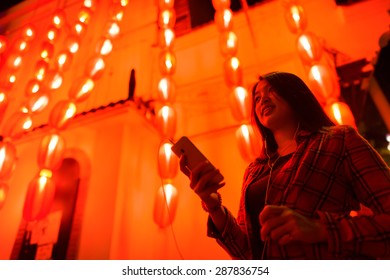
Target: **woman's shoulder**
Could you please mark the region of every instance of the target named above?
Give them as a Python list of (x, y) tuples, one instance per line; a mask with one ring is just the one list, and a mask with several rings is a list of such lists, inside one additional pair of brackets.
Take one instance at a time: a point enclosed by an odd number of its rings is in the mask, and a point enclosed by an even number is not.
[(323, 127), (318, 131), (320, 135), (324, 135), (331, 137), (343, 136), (343, 137), (348, 134), (355, 134), (357, 135), (358, 133), (355, 128), (349, 125), (334, 125), (336, 126), (331, 126)]

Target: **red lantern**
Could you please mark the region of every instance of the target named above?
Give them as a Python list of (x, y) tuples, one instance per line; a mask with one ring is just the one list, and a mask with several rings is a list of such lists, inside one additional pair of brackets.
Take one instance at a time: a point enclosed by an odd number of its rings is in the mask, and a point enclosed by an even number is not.
[(84, 7), (80, 10), (78, 17), (79, 21), (85, 24), (89, 24), (88, 23), (91, 17), (92, 11), (90, 8)]
[(28, 41), (30, 41), (34, 39), (35, 37), (35, 28), (31, 25), (29, 25), (25, 27), (22, 32), (24, 38)]
[(175, 32), (171, 29), (169, 28), (165, 28), (167, 29), (161, 29), (159, 32), (159, 43), (161, 48), (168, 49), (172, 49), (174, 43), (175, 37)]
[(8, 99), (6, 94), (5, 91), (1, 90), (0, 91), (0, 120), (3, 119), (3, 115), (5, 112), (8, 106)]
[(340, 95), (340, 90), (337, 75), (329, 66), (317, 64), (310, 68), (308, 77), (309, 79), (309, 85), (312, 89), (316, 96), (320, 99), (326, 98), (327, 100), (332, 99), (338, 99)]
[(165, 180), (168, 179), (174, 178), (177, 174), (178, 168), (178, 160), (177, 156), (173, 153), (171, 149), (172, 145), (169, 141), (164, 141), (161, 145), (159, 149), (158, 163), (159, 173), (160, 177)]
[(120, 32), (120, 27), (116, 21), (112, 21), (108, 24), (107, 31), (107, 36), (108, 36), (112, 39), (117, 38)]
[(176, 59), (175, 54), (169, 51), (163, 51), (160, 55), (160, 72), (165, 75), (169, 75), (174, 74), (176, 67)]
[(159, 13), (158, 24), (161, 29), (171, 28), (171, 29), (175, 26), (176, 18), (176, 14), (175, 10), (170, 9), (167, 9), (163, 10)]
[(49, 118), (49, 122), (50, 126), (58, 130), (66, 128), (66, 127), (69, 122), (69, 120), (73, 118), (76, 113), (76, 106), (74, 103), (67, 100), (62, 100), (57, 103), (53, 108), (50, 114)]
[(308, 64), (311, 65), (316, 62), (319, 61), (322, 55), (322, 51), (323, 51), (322, 47), (315, 35), (308, 33), (304, 33), (299, 36), (297, 42), (298, 53), (303, 61)]
[(293, 4), (294, 5), (291, 5), (286, 8), (285, 17), (286, 22), (288, 27), (292, 33), (300, 33), (304, 31), (306, 29), (307, 25), (307, 19), (306, 15), (302, 6)]
[(30, 115), (30, 114), (23, 112), (15, 112), (15, 113), (11, 115), (7, 122), (4, 124), (3, 131), (3, 135), (7, 137), (17, 138), (19, 137), (25, 132), (31, 129), (32, 127), (32, 119)]
[(176, 213), (178, 198), (178, 192), (176, 188), (171, 184), (165, 184), (159, 188), (157, 193), (154, 205), (154, 215), (153, 215), (155, 223), (161, 228), (164, 228), (172, 223), (174, 219)]
[(44, 60), (40, 60), (36, 63), (34, 71), (34, 75), (38, 81), (43, 81), (44, 78), (48, 70), (49, 66), (48, 62)]
[(14, 45), (14, 48), (16, 51), (25, 54), (28, 49), (28, 43), (24, 38), (20, 38), (18, 39), (17, 39)]
[(8, 178), (11, 174), (15, 166), (16, 160), (16, 149), (14, 145), (10, 142), (6, 141), (0, 141), (0, 179), (4, 179)]
[(43, 111), (47, 106), (49, 103), (49, 93), (45, 92), (39, 92), (35, 94), (31, 96), (30, 96), (26, 104), (26, 106), (29, 112), (34, 113), (39, 113)]
[(67, 71), (70, 67), (72, 60), (72, 53), (69, 51), (62, 51), (57, 55), (56, 62), (56, 70), (60, 72), (62, 72)]
[(104, 37), (100, 39), (100, 40), (97, 44), (96, 52), (101, 55), (105, 56), (109, 55), (112, 51), (113, 49), (113, 45), (111, 39)]
[(4, 53), (7, 48), (7, 43), (8, 45), (7, 41), (8, 43), (7, 37), (6, 37), (2, 35), (0, 35), (0, 54)]
[(69, 35), (65, 40), (65, 45), (68, 51), (73, 54), (77, 53), (79, 49), (80, 43), (79, 44), (79, 39), (78, 37), (74, 35)]
[(41, 169), (46, 169), (55, 170), (59, 168), (62, 162), (65, 148), (65, 142), (62, 136), (56, 133), (51, 134), (47, 135), (42, 139), (38, 152), (38, 164)]
[(44, 42), (42, 45), (42, 49), (40, 55), (42, 59), (46, 61), (50, 60), (53, 56), (54, 52), (54, 47), (51, 43), (47, 42)]
[(215, 15), (214, 16), (214, 21), (217, 26), (217, 27), (221, 33), (222, 32), (232, 30), (233, 26), (233, 20), (232, 22), (233, 16), (233, 14), (231, 10), (229, 9), (223, 9), (225, 10), (216, 11)]
[(105, 68), (105, 63), (104, 59), (100, 56), (95, 56), (91, 58), (87, 62), (85, 70), (85, 74), (94, 80), (100, 79), (104, 72)]
[(69, 98), (76, 101), (77, 102), (81, 102), (86, 100), (90, 95), (94, 87), (94, 82), (91, 78), (87, 77), (81, 77), (74, 82), (69, 92)]
[(48, 70), (45, 74), (45, 76), (43, 82), (45, 89), (49, 89), (53, 90), (57, 89), (61, 87), (63, 82), (63, 78), (62, 73), (59, 72), (55, 70)]
[(251, 99), (249, 95), (247, 90), (243, 87), (239, 86), (234, 88), (231, 94), (230, 99), (230, 106), (233, 117), (237, 120), (241, 122), (250, 120), (251, 112)]
[(176, 86), (174, 81), (171, 77), (167, 76), (169, 77), (164, 77), (159, 81), (158, 88), (158, 97), (160, 101), (167, 102), (172, 102), (175, 100), (176, 90)]
[(86, 24), (80, 21), (76, 22), (73, 26), (72, 33), (78, 37), (81, 37), (85, 34), (86, 30)]
[(0, 210), (1, 210), (5, 203), (8, 192), (8, 185), (4, 183), (0, 183)]
[(19, 70), (20, 67), (22, 63), (22, 55), (19, 53), (13, 53), (9, 55), (7, 62), (9, 68), (15, 70)]
[(176, 112), (173, 107), (171, 107), (167, 105), (165, 105), (158, 111), (156, 119), (157, 125), (159, 129), (161, 134), (165, 137), (172, 139), (173, 139), (176, 131), (176, 118), (177, 120)]
[(54, 198), (55, 192), (55, 185), (49, 174), (42, 174), (51, 172), (48, 170), (43, 170), (44, 172), (41, 171), (41, 174), (36, 177), (30, 182), (27, 193), (24, 205), (23, 214), (24, 219), (28, 221), (38, 220), (42, 219), (47, 216), (50, 211)]
[(225, 78), (226, 82), (229, 87), (236, 86), (241, 86), (243, 82), (243, 75), (239, 59), (236, 57), (231, 57), (225, 61), (224, 66)]
[(229, 9), (231, 4), (231, 1), (229, 0), (212, 0), (212, 3), (215, 10), (218, 11), (225, 9)]
[(59, 10), (56, 11), (53, 17), (53, 23), (56, 28), (60, 28), (65, 25), (66, 21), (65, 13), (64, 11), (59, 9)]
[(47, 39), (52, 43), (54, 43), (56, 39), (60, 36), (60, 30), (55, 26), (53, 25), (49, 27), (47, 33)]
[(237, 53), (238, 47), (238, 39), (235, 33), (231, 31), (227, 32), (223, 32), (220, 37), (220, 47), (221, 53), (225, 56), (233, 56)]
[(348, 125), (352, 126), (356, 128), (356, 125), (354, 117), (349, 107), (346, 103), (337, 101), (327, 105), (324, 109), (325, 111), (334, 123), (341, 125)]
[(238, 143), (240, 153), (244, 160), (251, 162), (259, 156), (261, 151), (262, 143), (260, 138), (255, 136), (256, 135), (251, 125), (243, 124), (238, 128), (236, 132), (236, 136)]
[(174, 0), (159, 0), (159, 8), (162, 9), (173, 9), (174, 7)]

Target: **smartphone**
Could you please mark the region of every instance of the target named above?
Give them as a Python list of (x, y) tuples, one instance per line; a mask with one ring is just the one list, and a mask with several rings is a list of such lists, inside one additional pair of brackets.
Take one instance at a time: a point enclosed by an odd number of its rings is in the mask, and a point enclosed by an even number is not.
[[(191, 170), (195, 167), (202, 162), (207, 161), (211, 162), (203, 155), (203, 154), (191, 141), (188, 137), (184, 136), (183, 136), (171, 147), (172, 151), (179, 157), (184, 154), (186, 156), (187, 162), (187, 167), (190, 171)], [(217, 178), (215, 180), (218, 182), (222, 181), (225, 178), (219, 173)], [(215, 168), (211, 163), (209, 164), (211, 164), (213, 168)]]

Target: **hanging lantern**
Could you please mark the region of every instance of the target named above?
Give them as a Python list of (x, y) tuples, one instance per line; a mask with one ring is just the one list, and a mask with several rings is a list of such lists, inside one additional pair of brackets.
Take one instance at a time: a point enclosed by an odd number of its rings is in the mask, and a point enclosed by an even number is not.
[(65, 142), (62, 136), (56, 133), (51, 133), (53, 134), (46, 135), (41, 141), (38, 152), (38, 164), (41, 169), (46, 169), (55, 170), (59, 168), (62, 162), (64, 154), (65, 148)]
[(94, 1), (92, 0), (84, 0), (83, 5), (88, 8), (94, 9), (95, 8)]
[(236, 137), (238, 142), (239, 150), (241, 155), (246, 161), (251, 162), (259, 156), (261, 151), (262, 143), (255, 133), (252, 126), (247, 124), (243, 124), (237, 129), (236, 133)]
[(129, 0), (120, 0), (120, 4), (122, 7), (126, 7), (128, 4)]
[(19, 53), (14, 53), (9, 55), (7, 63), (9, 68), (16, 71), (19, 70), (22, 63), (22, 55)]
[(5, 112), (8, 106), (8, 99), (5, 91), (4, 90), (0, 90), (0, 120), (4, 119), (3, 118), (3, 115)]
[(174, 73), (176, 69), (176, 59), (175, 54), (169, 51), (163, 51), (160, 55), (160, 72), (164, 75), (169, 75), (174, 74)]
[(338, 101), (336, 101), (325, 106), (324, 110), (333, 122), (340, 125), (348, 125), (352, 126), (356, 128), (356, 125), (354, 117), (349, 107), (346, 103)]
[(173, 29), (176, 21), (176, 14), (174, 10), (170, 9), (165, 9), (167, 10), (162, 10), (159, 15), (158, 22), (159, 27), (162, 29), (170, 28)]
[(23, 38), (18, 38), (20, 39), (17, 39), (14, 45), (14, 47), (15, 51), (20, 53), (22, 54), (26, 53), (26, 52), (28, 49), (28, 45), (27, 41)]
[(115, 39), (119, 35), (120, 31), (120, 28), (117, 22), (115, 21), (113, 21), (109, 23), (107, 29), (107, 34), (111, 39)]
[(231, 57), (225, 61), (224, 66), (225, 78), (226, 82), (229, 87), (236, 86), (241, 86), (243, 82), (243, 77), (242, 70), (240, 66), (240, 62), (238, 58), (236, 57)]
[(7, 89), (8, 90), (12, 89), (12, 88), (16, 81), (16, 77), (15, 70), (10, 70), (10, 72), (5, 74), (1, 76), (1, 84), (3, 89)]
[(32, 79), (27, 83), (25, 91), (25, 96), (29, 98), (31, 96), (37, 93), (41, 88), (41, 82), (37, 79)]
[(220, 32), (229, 31), (233, 29), (233, 14), (231, 10), (229, 9), (225, 9), (223, 10), (217, 10), (214, 16), (214, 21), (218, 28)]
[(298, 52), (300, 56), (304, 63), (311, 65), (319, 61), (322, 55), (323, 50), (321, 45), (315, 35), (310, 33), (302, 33), (298, 38), (297, 42), (297, 46)]
[(42, 49), (40, 55), (41, 58), (46, 61), (50, 60), (53, 56), (54, 52), (54, 47), (51, 43), (47, 42), (44, 42), (42, 45)]
[(67, 125), (71, 119), (75, 116), (76, 112), (76, 106), (73, 102), (66, 100), (62, 100), (57, 103), (53, 108), (50, 114), (49, 119), (49, 125), (54, 128), (58, 130), (66, 128)]
[(154, 215), (153, 215), (155, 223), (161, 228), (164, 228), (172, 223), (174, 219), (176, 212), (178, 200), (178, 191), (173, 185), (168, 183), (160, 187), (157, 192), (154, 205)]
[(30, 41), (34, 39), (35, 37), (35, 28), (31, 25), (29, 25), (25, 27), (22, 32), (23, 37), (27, 40), (25, 41)]
[(86, 30), (86, 24), (80, 21), (78, 22), (76, 22), (73, 26), (72, 31), (77, 37), (81, 37), (85, 34)]
[(104, 59), (100, 56), (95, 56), (91, 58), (87, 62), (85, 70), (85, 74), (94, 80), (100, 79), (104, 72), (105, 68), (105, 64)]
[(220, 37), (220, 49), (221, 53), (225, 56), (235, 56), (237, 52), (238, 48), (238, 39), (235, 33), (231, 31), (227, 31), (229, 32), (223, 32), (221, 36)]
[(231, 94), (230, 97), (230, 106), (232, 113), (233, 116), (236, 120), (241, 122), (250, 120), (251, 112), (251, 99), (249, 95), (247, 90), (243, 87), (239, 86), (233, 89)]
[(176, 92), (176, 86), (174, 81), (171, 77), (167, 76), (168, 77), (164, 77), (159, 81), (158, 86), (158, 99), (164, 102), (172, 102), (175, 100)]
[(51, 178), (51, 174), (50, 170), (42, 170), (39, 175), (34, 178), (29, 184), (23, 210), (23, 218), (28, 221), (39, 220), (45, 218), (49, 213), (54, 199), (55, 193), (55, 184)]
[(15, 113), (11, 115), (7, 122), (4, 124), (3, 131), (3, 135), (7, 137), (17, 138), (21, 136), (24, 132), (29, 131), (32, 127), (32, 120), (31, 115), (25, 112), (15, 112)]
[(309, 82), (310, 87), (319, 99), (324, 99), (328, 100), (333, 98), (334, 99), (338, 99), (340, 95), (340, 90), (338, 82), (337, 74), (329, 67), (325, 65), (316, 64), (311, 67), (308, 74)]
[(306, 15), (302, 6), (293, 4), (286, 8), (285, 17), (286, 22), (288, 27), (293, 34), (294, 32), (294, 34), (303, 32), (306, 28), (307, 26), (307, 19)]
[(60, 35), (60, 31), (56, 26), (52, 25), (53, 26), (49, 26), (47, 33), (47, 39), (50, 41), (48, 42), (54, 43), (55, 41), (59, 36)]
[(0, 210), (1, 210), (5, 203), (7, 197), (8, 191), (8, 186), (7, 184), (2, 182), (1, 184), (0, 182)]
[(48, 70), (49, 66), (48, 62), (44, 60), (40, 60), (36, 63), (34, 71), (34, 75), (38, 81), (43, 81), (44, 78)]
[(212, 4), (215, 10), (218, 11), (225, 9), (230, 9), (231, 3), (231, 1), (229, 0), (212, 0)]
[(46, 108), (49, 103), (49, 94), (46, 92), (39, 92), (29, 97), (28, 102), (27, 100), (26, 106), (29, 112), (34, 113), (39, 113), (41, 112)]
[(9, 178), (15, 166), (16, 160), (16, 149), (14, 145), (10, 142), (1, 140), (0, 143), (0, 179), (5, 179)]
[(70, 53), (74, 54), (78, 52), (80, 46), (79, 39), (78, 37), (74, 35), (69, 35), (65, 40), (65, 44), (66, 48)]
[(170, 139), (173, 139), (176, 131), (176, 123), (177, 117), (176, 112), (173, 107), (166, 105), (165, 105), (158, 111), (156, 119), (158, 129), (162, 135), (163, 136)]
[(67, 71), (70, 67), (72, 60), (72, 54), (68, 51), (61, 51), (57, 56), (55, 61), (56, 63), (56, 71), (62, 72)]
[(177, 175), (178, 167), (178, 160), (177, 156), (173, 153), (171, 149), (172, 145), (173, 144), (168, 141), (163, 141), (159, 149), (158, 162), (159, 173), (160, 177), (164, 180), (168, 179), (173, 178)]
[(8, 42), (7, 37), (6, 37), (2, 35), (0, 35), (0, 54), (4, 53), (7, 48), (7, 46)]
[(49, 70), (45, 75), (43, 82), (43, 86), (47, 89), (55, 90), (61, 87), (63, 81), (63, 77), (61, 73), (57, 71), (53, 70)]
[(159, 0), (159, 8), (163, 10), (164, 9), (173, 9), (174, 7), (174, 2), (176, 1), (172, 0)]
[(81, 23), (88, 24), (89, 21), (91, 17), (92, 11), (90, 8), (84, 7), (80, 10), (80, 11), (78, 15), (78, 18)]
[(165, 28), (167, 29), (161, 29), (159, 32), (159, 44), (161, 48), (166, 49), (172, 49), (173, 47), (174, 42), (175, 38), (175, 34), (173, 30), (169, 28)]
[(64, 11), (61, 9), (60, 9), (55, 12), (53, 17), (53, 21), (52, 21), (54, 26), (59, 29), (65, 25), (66, 21), (66, 19)]
[(69, 92), (69, 98), (76, 101), (77, 102), (81, 102), (86, 100), (90, 95), (94, 87), (94, 82), (91, 78), (87, 77), (82, 77), (76, 80), (75, 80)]
[(111, 4), (109, 13), (111, 18), (115, 21), (120, 22), (122, 21), (124, 13), (123, 8), (122, 6), (115, 4)]
[(110, 54), (112, 52), (113, 46), (111, 39), (104, 37), (102, 38), (101, 38), (97, 44), (96, 52), (101, 55), (106, 56)]

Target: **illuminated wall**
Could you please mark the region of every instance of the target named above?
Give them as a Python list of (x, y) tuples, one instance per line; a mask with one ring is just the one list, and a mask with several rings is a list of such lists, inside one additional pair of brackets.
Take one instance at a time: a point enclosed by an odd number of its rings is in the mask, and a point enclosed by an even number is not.
[[(206, 237), (206, 214), (201, 208), (199, 199), (189, 190), (187, 178), (181, 173), (173, 180), (179, 192), (178, 205), (172, 231), (170, 227), (161, 229), (153, 222), (153, 209), (156, 191), (161, 184), (157, 169), (157, 156), (160, 137), (151, 120), (146, 119), (144, 111), (137, 109), (136, 103), (117, 104), (101, 110), (90, 110), (126, 98), (130, 71), (133, 67), (136, 71), (136, 98), (145, 101), (155, 99), (159, 80), (157, 34), (157, 10), (156, 1), (150, 0), (129, 1), (125, 10), (120, 36), (114, 40), (114, 51), (107, 59), (106, 69), (88, 100), (81, 104), (78, 112), (89, 112), (74, 119), (63, 133), (67, 146), (66, 155), (77, 159), (81, 166), (81, 210), (80, 223), (77, 233), (78, 242), (77, 259), (199, 259), (229, 259), (228, 255), (212, 240)], [(211, 23), (177, 39), (174, 47), (178, 66), (174, 78), (177, 85), (177, 96), (175, 104), (178, 114), (176, 139), (182, 135), (188, 135), (220, 170), (225, 175), (227, 185), (221, 191), (224, 203), (234, 214), (237, 210), (243, 172), (248, 163), (241, 158), (234, 134), (238, 124), (231, 115), (228, 101), (229, 91), (224, 82), (222, 60), (219, 50), (219, 35), (215, 25)], [(379, 48), (377, 42), (380, 35), (388, 29), (388, 1), (372, 0), (345, 7), (337, 7), (333, 0), (315, 1), (301, 1), (310, 20), (308, 29), (325, 39), (328, 46), (344, 54), (346, 61), (365, 57), (371, 59)], [(234, 29), (239, 38), (239, 57), (244, 68), (245, 80), (248, 87), (256, 80), (258, 74), (274, 70), (292, 71), (305, 79), (305, 73), (296, 51), (294, 35), (289, 32), (284, 21), (282, 1), (271, 1), (250, 9), (249, 14), (255, 37), (251, 35), (244, 14), (239, 13), (234, 16)], [(39, 142), (46, 131), (44, 127), (27, 134), (15, 141), (18, 158), (14, 172), (8, 182), (9, 190), (6, 202), (0, 212), (0, 259), (9, 259), (21, 224), (23, 204), (29, 182), (38, 170), (36, 161)], [(84, 65), (93, 52), (97, 41), (102, 34), (110, 7), (109, 1), (96, 1), (96, 8), (82, 42), (80, 51), (74, 59), (70, 70), (65, 73), (63, 86), (52, 94), (52, 100), (48, 108), (37, 116), (34, 123), (37, 127), (47, 123), (50, 110), (58, 100), (65, 99), (73, 80), (83, 74)], [(33, 15), (30, 9), (35, 3), (19, 5), (0, 20), (3, 32), (12, 40), (24, 24), (33, 22), (40, 31), (26, 57), (22, 69), (17, 73), (22, 77), (30, 77), (44, 31), (51, 13), (55, 10), (57, 1), (41, 1), (41, 5)], [(28, 78), (20, 78), (12, 90), (11, 101), (2, 120), (2, 126), (24, 100), (24, 91)], [(69, 23), (73, 22), (83, 1), (67, 1), (66, 14)], [(0, 75), (6, 71), (3, 66)]]

